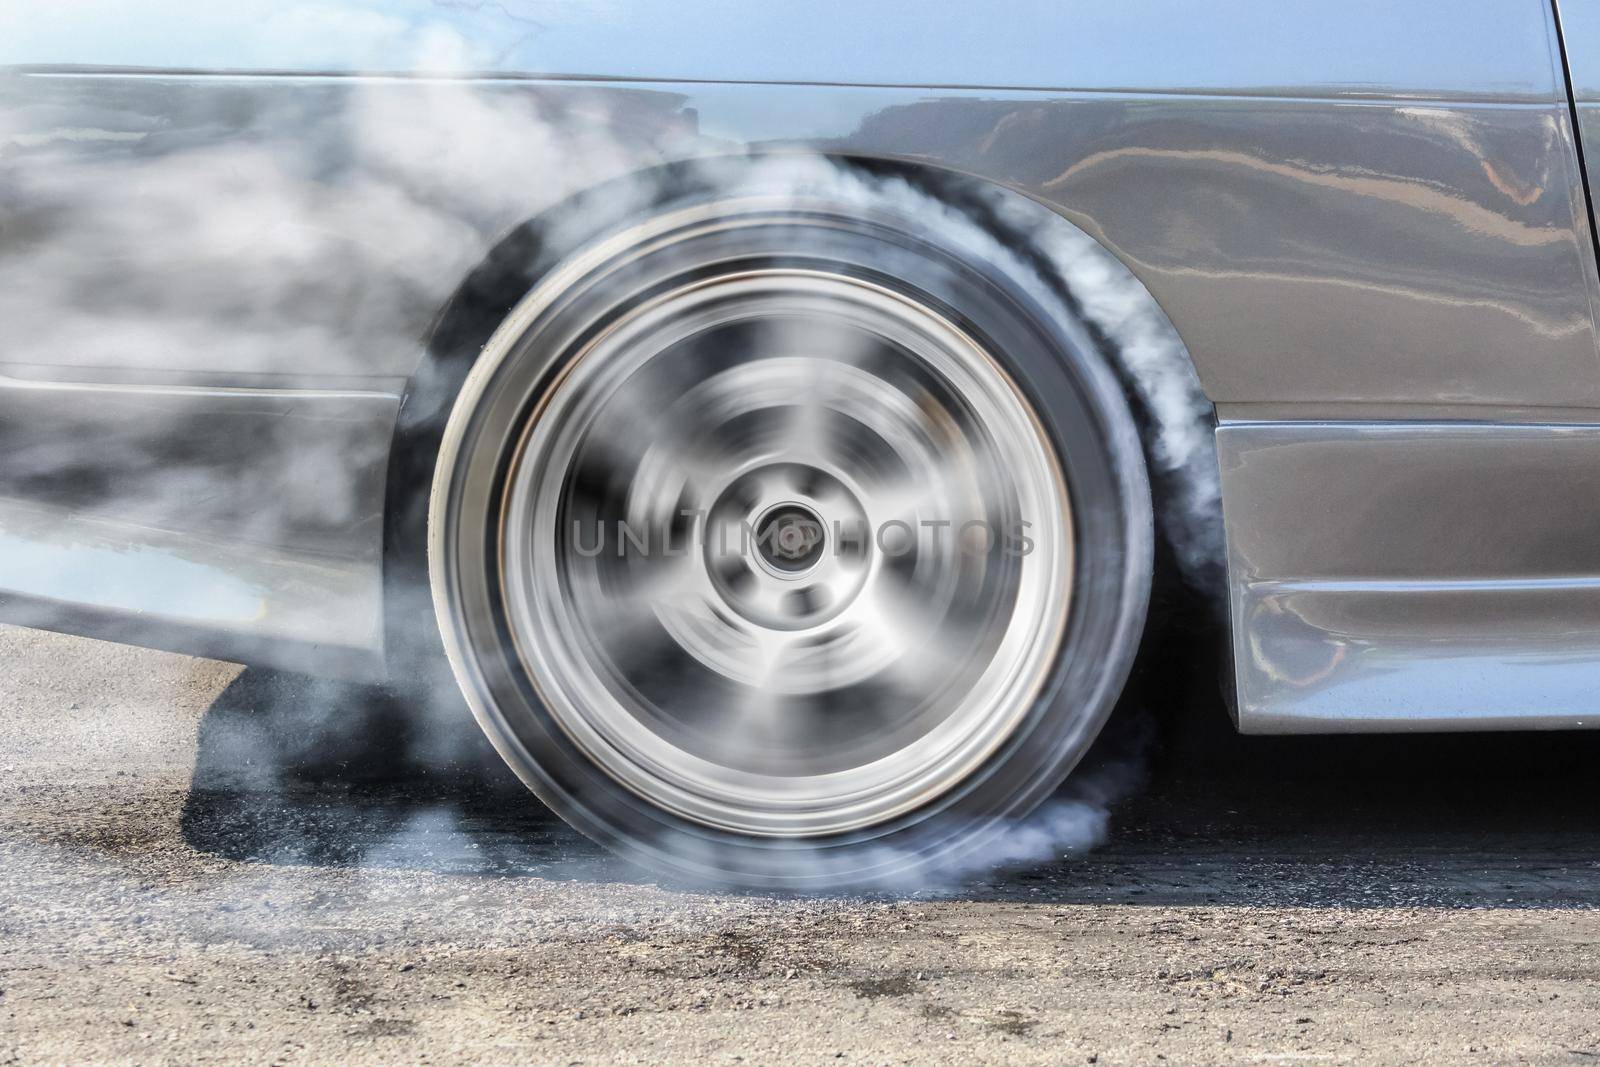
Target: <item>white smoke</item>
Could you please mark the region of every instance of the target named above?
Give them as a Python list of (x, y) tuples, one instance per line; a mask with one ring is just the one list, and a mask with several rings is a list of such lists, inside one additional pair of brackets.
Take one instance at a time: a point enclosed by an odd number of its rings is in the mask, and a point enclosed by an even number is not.
[(1076, 227), (1055, 226), (1035, 231), (1041, 249), (1079, 303), (1085, 315), (1116, 345), (1115, 357), (1135, 387), (1155, 426), (1149, 450), (1159, 473), (1166, 474), (1173, 494), (1159, 501), (1158, 519), (1187, 576), (1203, 585), (1224, 558), (1220, 479), (1213, 429), (1213, 409), (1180, 336), (1148, 292), (1121, 262)]
[[(253, 110), (230, 136), (185, 139), (150, 130), (113, 131), (119, 151), (94, 150), (78, 128), (30, 126), (28, 115), (0, 111), (0, 166), (6, 240), (0, 243), (0, 357), (8, 363), (135, 375), (154, 370), (243, 376), (400, 374), (420, 356), (430, 317), (501, 233), (579, 190), (671, 160), (725, 150), (680, 122), (623, 130), (598, 93), (554, 105), (544, 97), (447, 81), (337, 86), (321, 97), (232, 103)], [(1105, 338), (1154, 423), (1151, 457), (1178, 489), (1159, 511), (1180, 562), (1196, 575), (1220, 560), (1220, 518), (1210, 410), (1180, 340), (1147, 292), (1123, 265), (1082, 232), (1028, 200), (995, 190), (987, 194), (992, 212), (1034, 247), (1009, 247), (972, 216), (899, 178), (866, 175), (821, 156), (795, 153), (726, 162), (730, 179), (784, 189), (796, 197), (890, 206), (992, 262), (1006, 262), (1046, 290), (1059, 280)], [(259, 506), (239, 515), (236, 489), (202, 458), (175, 466), (164, 443), (184, 428), (164, 418), (133, 423), (117, 441), (45, 434), (10, 453), (6, 493), (50, 473), (109, 467), (109, 484), (80, 511), (253, 543), (272, 543), (281, 530), (314, 515), (331, 528), (351, 521), (349, 465), (382, 463), (381, 448), (352, 456), (350, 440), (337, 437), (266, 474), (249, 495)], [(1076, 776), (1065, 793), (1024, 820), (991, 827), (983, 848), (961, 860), (955, 878), (996, 865), (1043, 862), (1099, 844), (1107, 832), (1109, 807), (1138, 776), (1132, 764), (1116, 764), (1094, 776)], [(443, 722), (462, 715), (458, 695), (443, 692), (417, 715), (414, 749), (428, 758), (458, 753)], [(336, 687), (308, 684), (297, 696), (308, 724), (335, 722), (349, 703)], [(634, 182), (617, 195), (644, 198), (649, 186)], [(1060, 278), (1041, 278), (1034, 269), (1041, 255)], [(240, 788), (273, 788), (278, 779), (268, 774)]]

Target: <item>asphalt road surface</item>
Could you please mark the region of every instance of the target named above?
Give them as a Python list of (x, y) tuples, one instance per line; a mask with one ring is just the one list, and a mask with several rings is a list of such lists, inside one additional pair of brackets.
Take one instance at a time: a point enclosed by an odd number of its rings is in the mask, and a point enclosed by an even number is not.
[(1169, 678), (1144, 791), (1113, 810), (1111, 840), (1094, 852), (891, 897), (801, 897), (716, 893), (666, 883), (612, 860), (553, 819), (491, 766), (463, 774), (471, 742), (436, 767), (373, 697), (208, 661), (0, 627), (0, 1064), (77, 1061), (226, 1062), (795, 1063), (1511, 1062), (1600, 1063), (1600, 798), (1595, 772), (1600, 734), (1397, 739), (1236, 739), (1195, 671)]

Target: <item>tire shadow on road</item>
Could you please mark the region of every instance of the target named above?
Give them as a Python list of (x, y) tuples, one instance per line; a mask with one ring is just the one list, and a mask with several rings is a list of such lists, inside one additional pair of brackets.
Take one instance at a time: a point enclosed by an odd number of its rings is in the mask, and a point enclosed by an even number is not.
[[(1113, 809), (1111, 840), (1086, 854), (922, 888), (916, 896), (1052, 904), (1096, 903), (1239, 907), (1587, 908), (1600, 906), (1600, 792), (1594, 789), (1600, 734), (1249, 738), (1233, 734), (1224, 710), (1195, 674), (1174, 674), (1172, 698), (1158, 702), (1148, 681), (1136, 689), (1162, 720), (1144, 791)], [(243, 672), (214, 702), (200, 724), (194, 775), (180, 821), (185, 841), (196, 850), (239, 861), (321, 866), (402, 868), (450, 873), (705, 888), (672, 883), (618, 860), (559, 821), (508, 772), (465, 711), (421, 721), (404, 699), (391, 691), (251, 669)]]
[(566, 827), (515, 778), (480, 733), (466, 708), (419, 711), (415, 699), (385, 687), (344, 683), (252, 668), (244, 670), (212, 703), (199, 725), (192, 783), (181, 814), (181, 831), (191, 848), (234, 860), (296, 865), (398, 867), (454, 873), (632, 880), (645, 877)]

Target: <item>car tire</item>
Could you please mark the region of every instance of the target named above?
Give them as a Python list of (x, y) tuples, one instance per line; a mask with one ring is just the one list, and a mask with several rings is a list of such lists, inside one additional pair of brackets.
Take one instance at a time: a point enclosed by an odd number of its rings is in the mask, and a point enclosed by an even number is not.
[(427, 565), (438, 626), (455, 678), (488, 738), (517, 775), (567, 822), (631, 859), (694, 880), (789, 890), (912, 883), (973, 858), (1063, 782), (1100, 731), (1126, 679), (1143, 627), (1153, 569), (1150, 490), (1136, 425), (1116, 375), (1066, 296), (965, 211), (908, 175), (854, 168), (841, 162), (779, 157), (676, 166), (590, 193), (508, 240), (440, 324), (460, 368), (438, 436), (427, 520)]

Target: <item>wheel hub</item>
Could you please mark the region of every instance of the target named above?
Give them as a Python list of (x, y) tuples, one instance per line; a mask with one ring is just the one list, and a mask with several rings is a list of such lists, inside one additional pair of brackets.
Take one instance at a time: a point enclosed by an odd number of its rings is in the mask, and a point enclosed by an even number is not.
[[(711, 510), (702, 548), (710, 587), (734, 616), (757, 628), (791, 631), (818, 627), (846, 610), (865, 583), (872, 563), (865, 513), (848, 487), (822, 470), (804, 465), (783, 463), (762, 466), (734, 479)], [(717, 661), (716, 655), (691, 638), (704, 663)]]
[(755, 525), (755, 539), (760, 558), (771, 574), (790, 580), (799, 579), (816, 566), (824, 554), (827, 537), (822, 518), (802, 504), (786, 502), (775, 505), (764, 512)]

